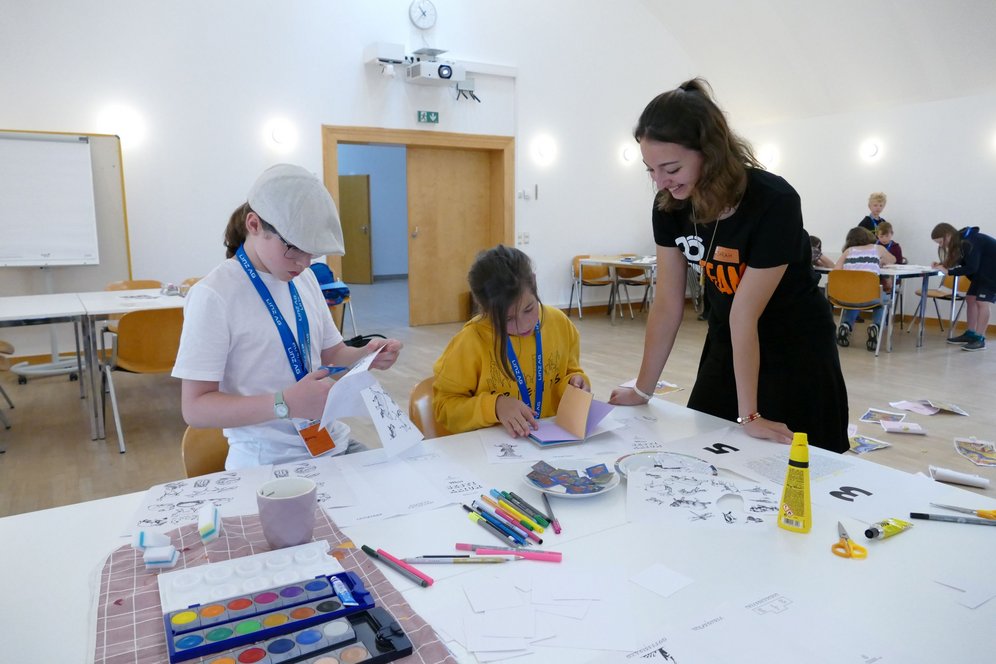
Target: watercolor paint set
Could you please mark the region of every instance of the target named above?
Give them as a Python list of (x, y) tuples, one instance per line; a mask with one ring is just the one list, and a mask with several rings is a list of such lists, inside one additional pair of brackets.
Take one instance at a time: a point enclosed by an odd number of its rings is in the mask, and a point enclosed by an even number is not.
[[(303, 645), (309, 653), (317, 647), (329, 646), (328, 639), (331, 635), (323, 631), (328, 624), (348, 614), (371, 609), (375, 604), (358, 576), (350, 571), (332, 575), (322, 575), (306, 581), (292, 583), (167, 612), (163, 618), (170, 661), (175, 664), (253, 644), (285, 637), (276, 648), (285, 647), (287, 638), (301, 637), (307, 642), (286, 650), (283, 657), (270, 656), (267, 662), (285, 662), (293, 651), (300, 655)], [(303, 636), (307, 628), (314, 628)]]
[(412, 644), (399, 625), (386, 610), (375, 607), (368, 610), (350, 614), (329, 622), (306, 628), (200, 659), (197, 664), (382, 664), (413, 654)]

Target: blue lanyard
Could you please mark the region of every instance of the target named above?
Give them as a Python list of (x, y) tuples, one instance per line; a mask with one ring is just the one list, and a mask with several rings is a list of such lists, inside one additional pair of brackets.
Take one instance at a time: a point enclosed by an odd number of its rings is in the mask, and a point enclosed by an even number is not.
[(529, 391), (516, 355), (514, 351), (510, 337), (506, 338), (508, 359), (513, 373), (517, 382), (522, 400), (528, 407), (533, 408), (534, 415), (538, 420), (541, 416), (544, 385), (543, 372), (542, 346), (539, 320), (534, 329), (536, 352), (536, 376), (535, 399), (535, 408), (532, 407)]
[[(296, 318), (299, 344), (294, 338), (282, 314), (274, 301), (270, 292), (246, 254), (241, 245), (235, 255), (269, 311), (280, 335), (283, 346), (296, 380), (300, 380), (310, 371), (310, 329), (304, 306), (294, 283), (288, 283)], [(302, 353), (302, 347), (308, 352)]]

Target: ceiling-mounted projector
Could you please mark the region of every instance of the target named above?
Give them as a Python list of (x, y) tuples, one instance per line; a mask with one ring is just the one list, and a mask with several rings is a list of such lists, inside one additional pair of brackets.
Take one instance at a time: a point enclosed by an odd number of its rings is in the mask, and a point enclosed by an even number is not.
[(437, 60), (421, 60), (407, 65), (406, 70), (406, 80), (411, 83), (430, 85), (443, 85), (465, 80), (466, 74), (464, 67), (454, 62)]

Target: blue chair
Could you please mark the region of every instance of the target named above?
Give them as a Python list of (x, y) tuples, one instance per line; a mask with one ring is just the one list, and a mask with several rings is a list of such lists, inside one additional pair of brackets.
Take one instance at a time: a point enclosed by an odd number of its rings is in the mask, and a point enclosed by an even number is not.
[(347, 312), (349, 315), (354, 337), (358, 335), (354, 313), (352, 309), (349, 288), (343, 281), (337, 280), (332, 270), (325, 263), (312, 263), (310, 267), (317, 279), (329, 307), (343, 306), (343, 326)]

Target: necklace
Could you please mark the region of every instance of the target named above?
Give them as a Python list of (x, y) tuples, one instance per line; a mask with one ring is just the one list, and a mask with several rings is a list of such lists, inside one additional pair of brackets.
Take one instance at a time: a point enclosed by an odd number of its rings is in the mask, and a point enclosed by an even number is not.
[[(714, 225), (713, 232), (708, 251), (705, 255), (706, 261), (712, 253), (718, 232), (718, 226), (721, 221), (734, 213), (739, 205), (739, 200), (736, 205), (726, 208), (718, 215)], [(699, 276), (699, 287), (704, 289), (705, 281), (705, 269), (701, 269)], [(699, 236), (697, 222), (694, 217), (693, 211), (693, 225), (696, 236)]]

